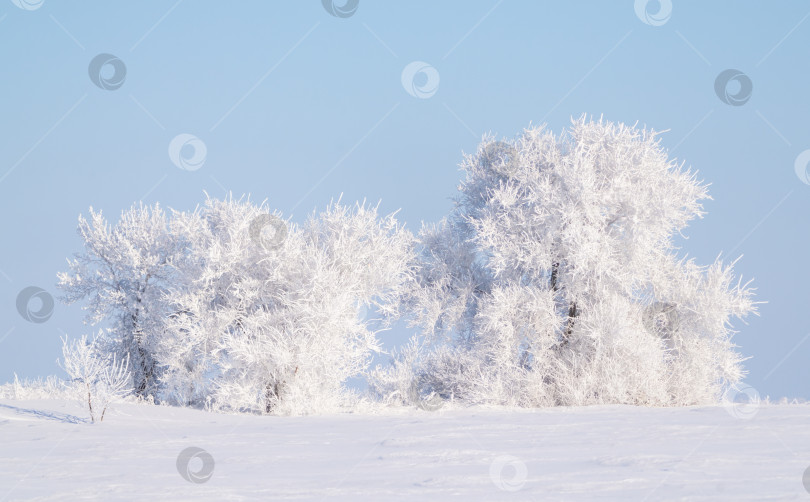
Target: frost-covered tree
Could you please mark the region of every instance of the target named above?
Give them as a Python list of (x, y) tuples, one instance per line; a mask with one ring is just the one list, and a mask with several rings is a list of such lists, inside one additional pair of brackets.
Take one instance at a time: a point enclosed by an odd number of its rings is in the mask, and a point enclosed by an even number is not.
[(732, 267), (717, 262), (706, 268), (679, 256), (673, 240), (693, 218), (702, 216), (701, 200), (708, 198), (706, 189), (689, 170), (671, 160), (654, 132), (581, 118), (559, 137), (541, 127), (529, 128), (513, 142), (498, 142), (486, 137), (476, 153), (465, 157), (462, 167), (465, 173), (452, 215), (439, 225), (424, 227), (419, 239), (418, 285), (407, 295), (406, 306), (423, 335), (388, 368), (376, 371), (373, 388), (385, 398), (407, 401), (403, 391), (417, 381), (421, 395), (437, 393), (446, 399), (531, 406), (615, 403), (674, 405), (716, 401), (724, 385), (737, 382), (743, 374), (740, 357), (731, 342), (731, 322), (755, 311), (750, 288), (734, 281)]
[(180, 255), (184, 247), (183, 238), (170, 230), (167, 216), (158, 204), (150, 208), (141, 204), (123, 212), (119, 221), (112, 227), (101, 214), (90, 209), (90, 218), (79, 217), (78, 232), (84, 244), (84, 252), (76, 254), (73, 260), (68, 260), (69, 270), (58, 274), (59, 286), (64, 292), (62, 299), (68, 303), (83, 301), (88, 312), (86, 320), (91, 324), (106, 322), (109, 330), (97, 343), (106, 345), (106, 352), (115, 353), (118, 360), (129, 359), (131, 365), (134, 391), (141, 397), (156, 396), (160, 370), (155, 354), (157, 339), (168, 312), (165, 297), (166, 288), (172, 280), (172, 261)]
[(276, 413), (307, 413), (332, 408), (347, 398), (344, 386), (346, 379), (363, 373), (373, 352), (379, 350), (379, 339), (359, 313), (368, 304), (387, 310), (395, 309), (400, 289), (410, 278), (412, 236), (397, 223), (393, 215), (379, 218), (376, 209), (359, 205), (352, 210), (337, 202), (299, 227), (282, 221), (280, 216), (244, 200), (209, 200), (199, 211), (175, 215), (175, 230), (189, 237), (188, 255), (177, 261), (177, 280), (166, 294), (173, 308), (158, 350), (166, 369), (161, 379), (168, 400), (176, 403)]
[(92, 423), (98, 417), (102, 422), (110, 404), (129, 394), (131, 390), (131, 375), (129, 371), (129, 356), (119, 360), (115, 354), (105, 353), (96, 343), (98, 339), (89, 340), (84, 334), (80, 339), (70, 340), (66, 337), (62, 339), (63, 343), (62, 352), (64, 357), (60, 363), (71, 379), (67, 385), (76, 393), (78, 401), (87, 407)]

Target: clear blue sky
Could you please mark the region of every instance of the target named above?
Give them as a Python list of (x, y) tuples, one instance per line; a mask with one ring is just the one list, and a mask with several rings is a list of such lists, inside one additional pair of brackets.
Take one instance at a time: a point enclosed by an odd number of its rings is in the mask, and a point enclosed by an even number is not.
[[(736, 270), (746, 278), (754, 278), (760, 300), (768, 301), (735, 338), (751, 372), (746, 382), (770, 397), (810, 397), (810, 321), (807, 317), (810, 241), (803, 215), (810, 214), (810, 189), (793, 170), (797, 155), (810, 148), (808, 73), (810, 26), (808, 2), (679, 1), (657, 22), (659, 5), (650, 3), (648, 25), (636, 13), (633, 1), (523, 2), (517, 0), (376, 2), (361, 0), (352, 16), (332, 17), (319, 0), (287, 2), (142, 1), (137, 3), (45, 0), (33, 11), (15, 6), (40, 0), (0, 0), (0, 208), (3, 214), (0, 265), (0, 381), (58, 373), (59, 335), (85, 332), (79, 307), (58, 304), (47, 323), (29, 323), (17, 312), (16, 295), (27, 286), (38, 286), (56, 295), (55, 274), (81, 245), (75, 234), (76, 217), (91, 205), (113, 218), (137, 200), (188, 210), (203, 200), (203, 190), (215, 196), (250, 193), (298, 221), (343, 193), (344, 200), (381, 200), (384, 211), (397, 210), (412, 230), (446, 215), (460, 175), (457, 167), (463, 152), (473, 151), (484, 132), (510, 137), (529, 124), (546, 123), (557, 132), (582, 113), (668, 130), (663, 144), (712, 184), (707, 217), (688, 227), (682, 250), (706, 264), (719, 254), (744, 255)], [(193, 171), (178, 169), (169, 158), (169, 143), (179, 134), (192, 134), (206, 145), (205, 164)], [(754, 85), (749, 100), (740, 106), (725, 104), (715, 92), (715, 78), (726, 69), (739, 69)], [(117, 56), (127, 68), (122, 86), (103, 90), (90, 79), (88, 65), (102, 52)], [(402, 86), (402, 70), (414, 60), (428, 63), (439, 77), (438, 88), (423, 74), (416, 74), (416, 89), (430, 97), (414, 97)], [(111, 65), (101, 75), (115, 87)], [(740, 84), (733, 80), (726, 89), (735, 95)]]

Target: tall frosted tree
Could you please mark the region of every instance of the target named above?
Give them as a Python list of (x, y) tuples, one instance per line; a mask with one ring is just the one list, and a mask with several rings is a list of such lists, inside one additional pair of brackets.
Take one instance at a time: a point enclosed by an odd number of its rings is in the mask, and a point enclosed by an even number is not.
[(387, 398), (408, 401), (415, 385), (422, 396), (430, 393), (464, 401), (536, 406), (605, 403), (676, 405), (716, 401), (724, 386), (739, 381), (743, 374), (740, 355), (733, 349), (731, 321), (755, 312), (751, 289), (735, 280), (731, 266), (716, 262), (705, 268), (680, 255), (673, 240), (694, 218), (703, 216), (701, 201), (708, 198), (706, 187), (687, 169), (669, 158), (654, 132), (618, 124), (578, 119), (559, 137), (541, 127), (528, 128), (516, 140), (502, 143), (486, 137), (475, 154), (464, 157), (464, 174), (452, 215), (440, 224), (424, 228), (419, 239), (418, 283), (406, 297), (406, 307), (422, 333), (391, 367), (377, 370), (372, 388)]
[(105, 352), (115, 354), (118, 360), (129, 359), (133, 382), (132, 387), (137, 395), (155, 397), (159, 377), (160, 367), (156, 360), (157, 341), (165, 318), (169, 314), (165, 296), (166, 289), (173, 280), (173, 262), (182, 252), (184, 246), (182, 237), (170, 231), (168, 217), (159, 205), (149, 207), (141, 204), (124, 211), (116, 225), (110, 225), (101, 213), (90, 209), (89, 218), (79, 216), (78, 233), (84, 243), (84, 251), (68, 261), (69, 271), (58, 273), (58, 285), (63, 291), (62, 299), (68, 303), (83, 301), (88, 312), (86, 319), (89, 324), (107, 323), (107, 333), (97, 342), (106, 346)]

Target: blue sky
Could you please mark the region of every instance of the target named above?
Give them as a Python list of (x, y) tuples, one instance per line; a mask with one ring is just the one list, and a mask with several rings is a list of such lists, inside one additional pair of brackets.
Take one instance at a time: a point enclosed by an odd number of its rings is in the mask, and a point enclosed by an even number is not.
[[(100, 1), (0, 0), (0, 208), (3, 212), (0, 254), (0, 381), (58, 373), (59, 336), (86, 332), (79, 307), (58, 304), (47, 322), (29, 322), (19, 314), (15, 301), (22, 290), (34, 285), (56, 295), (55, 274), (81, 245), (75, 233), (76, 217), (92, 205), (113, 218), (137, 200), (190, 210), (208, 194), (249, 193), (298, 221), (343, 193), (344, 200), (381, 200), (383, 211), (396, 211), (412, 230), (446, 215), (458, 181), (462, 152), (472, 152), (485, 132), (510, 137), (528, 125), (546, 123), (557, 132), (582, 113), (667, 131), (662, 143), (711, 184), (707, 216), (686, 229), (682, 250), (706, 264), (718, 256), (743, 256), (736, 269), (745, 279), (754, 278), (762, 315), (738, 326), (737, 345), (749, 359), (747, 383), (764, 395), (810, 398), (810, 322), (807, 318), (810, 237), (802, 216), (810, 213), (810, 187), (797, 172), (806, 178), (802, 153), (810, 148), (810, 94), (807, 90), (807, 63), (810, 52), (810, 5), (800, 1), (767, 4), (753, 1), (653, 2), (636, 10), (634, 2), (521, 2), (516, 0), (376, 2), (361, 0), (349, 17), (335, 17), (317, 0), (286, 2), (141, 1), (136, 4)], [(171, 141), (183, 133), (199, 139), (180, 151), (185, 157), (204, 144), (204, 163), (191, 171), (178, 168), (168, 154)], [(721, 87), (741, 102), (727, 105), (715, 91), (716, 77), (729, 68), (739, 70), (739, 78)], [(109, 64), (92, 80), (88, 66), (100, 54), (113, 54), (125, 67), (117, 76)], [(429, 74), (417, 73), (409, 92), (402, 82), (402, 71), (413, 62), (425, 62)], [(401, 329), (388, 340), (389, 347), (405, 336)]]

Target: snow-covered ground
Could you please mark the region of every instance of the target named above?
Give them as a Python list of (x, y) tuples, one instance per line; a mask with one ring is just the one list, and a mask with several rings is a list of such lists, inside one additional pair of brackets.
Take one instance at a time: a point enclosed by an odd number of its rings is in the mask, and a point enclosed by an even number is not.
[(700, 407), (659, 409), (618, 406), (529, 410), (458, 409), (389, 411), (384, 414), (287, 417), (214, 414), (194, 410), (120, 403), (102, 424), (87, 424), (81, 409), (71, 402), (0, 400), (0, 500), (357, 500), (479, 500), (484, 501), (571, 500), (810, 500), (802, 478), (810, 463), (810, 405), (774, 405), (751, 408)]

